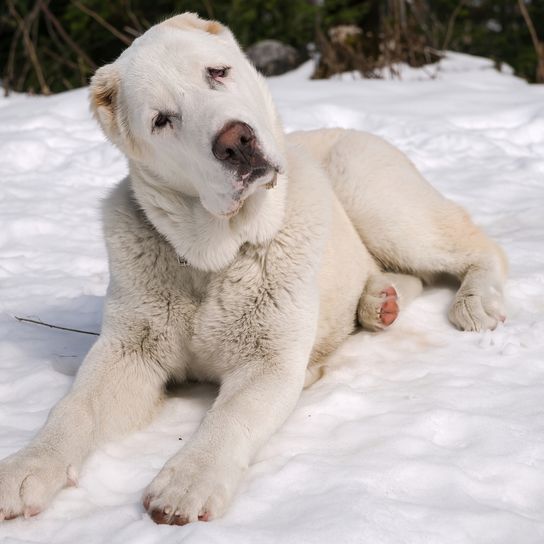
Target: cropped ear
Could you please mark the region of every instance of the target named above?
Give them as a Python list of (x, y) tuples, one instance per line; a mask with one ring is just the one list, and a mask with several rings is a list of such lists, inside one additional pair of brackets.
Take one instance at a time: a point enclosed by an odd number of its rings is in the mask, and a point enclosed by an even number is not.
[(101, 126), (105, 134), (112, 142), (117, 143), (120, 133), (117, 117), (120, 82), (119, 74), (113, 64), (109, 64), (98, 69), (92, 78), (90, 84), (90, 102), (91, 110)]
[(162, 24), (178, 28), (184, 30), (199, 30), (224, 38), (230, 39), (234, 41), (234, 37), (229, 29), (225, 26), (217, 21), (202, 19), (195, 13), (185, 12), (185, 13), (172, 17), (164, 21)]

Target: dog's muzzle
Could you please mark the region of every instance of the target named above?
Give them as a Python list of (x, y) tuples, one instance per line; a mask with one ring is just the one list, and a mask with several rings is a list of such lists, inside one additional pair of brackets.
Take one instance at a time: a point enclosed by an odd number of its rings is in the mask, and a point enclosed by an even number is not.
[(253, 129), (247, 124), (243, 122), (234, 120), (227, 123), (219, 132), (215, 137), (212, 144), (212, 149), (213, 155), (229, 169), (235, 172), (239, 180), (243, 182), (245, 188), (254, 181), (264, 176), (275, 168), (266, 160), (259, 147), (258, 142)]

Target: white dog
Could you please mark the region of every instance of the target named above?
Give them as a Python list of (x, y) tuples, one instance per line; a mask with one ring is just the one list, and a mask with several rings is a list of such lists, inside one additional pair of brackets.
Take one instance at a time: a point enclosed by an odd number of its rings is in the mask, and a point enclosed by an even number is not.
[(105, 202), (104, 220), (111, 274), (101, 335), (83, 363), (71, 392), (53, 409), (45, 427), (25, 449), (0, 463), (0, 518), (40, 513), (63, 486), (74, 482), (85, 459), (95, 446), (146, 425), (160, 405), (167, 381), (204, 380), (220, 384), (219, 395), (190, 442), (165, 465), (144, 493), (144, 506), (157, 523), (182, 524), (223, 515), (253, 455), (293, 410), (304, 384), (316, 380), (322, 360), (360, 324), (372, 331), (392, 325), (400, 308), (421, 291), (421, 280), (446, 272), (461, 282), (449, 314), (454, 326), (467, 330), (493, 329), (504, 316), (501, 293), (507, 265), (501, 250), (473, 225), (466, 212), (437, 193), (398, 150), (370, 134), (336, 129), (297, 133), (285, 136), (265, 83), (245, 57), (228, 29), (217, 23), (185, 13), (156, 25), (139, 38), (113, 63), (98, 70), (91, 83), (91, 106), (106, 135), (128, 157), (130, 173)]

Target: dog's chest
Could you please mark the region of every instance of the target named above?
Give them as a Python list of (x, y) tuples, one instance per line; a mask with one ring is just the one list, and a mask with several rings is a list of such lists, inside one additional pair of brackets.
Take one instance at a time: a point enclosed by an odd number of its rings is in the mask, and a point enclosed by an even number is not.
[(266, 279), (260, 266), (258, 251), (242, 251), (227, 269), (220, 272), (203, 275), (188, 272), (191, 276), (191, 289), (184, 288), (185, 293), (184, 298), (191, 297), (187, 302), (195, 309), (190, 315), (185, 314), (190, 321), (186, 330), (190, 331), (187, 339), (190, 355), (187, 365), (187, 370), (190, 377), (201, 380), (220, 381), (222, 375), (238, 364), (238, 356), (244, 353), (258, 351), (263, 329), (267, 322), (271, 301)]

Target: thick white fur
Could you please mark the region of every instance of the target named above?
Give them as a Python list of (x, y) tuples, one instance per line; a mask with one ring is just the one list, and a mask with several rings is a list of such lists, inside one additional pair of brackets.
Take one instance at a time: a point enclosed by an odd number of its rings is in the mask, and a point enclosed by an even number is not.
[[(228, 29), (186, 13), (150, 29), (112, 64), (97, 71), (91, 86), (91, 105), (106, 134), (128, 157), (131, 174), (113, 192), (104, 205), (105, 235), (109, 252), (111, 279), (106, 301), (102, 333), (83, 364), (71, 392), (53, 409), (46, 425), (28, 447), (0, 463), (0, 517), (29, 516), (43, 510), (61, 487), (74, 482), (85, 458), (99, 444), (146, 425), (161, 402), (166, 381), (193, 379), (219, 382), (220, 393), (192, 440), (166, 464), (145, 492), (145, 506), (158, 523), (180, 523), (222, 516), (254, 454), (291, 412), (304, 385), (316, 379), (322, 359), (355, 329), (357, 316), (366, 327), (377, 330), (383, 287), (396, 286), (401, 307), (420, 292), (422, 280), (447, 272), (461, 282), (450, 312), (451, 321), (462, 330), (494, 328), (503, 315), (501, 290), (507, 267), (501, 250), (476, 228), (463, 210), (437, 193), (398, 150), (373, 135), (337, 129), (295, 133), (285, 138), (265, 82), (247, 62)], [(278, 171), (276, 188), (267, 191), (262, 186), (273, 181), (270, 176), (248, 189), (242, 209), (232, 218), (238, 181), (210, 152), (212, 138), (228, 120), (242, 120), (253, 127), (263, 151)], [(232, 66), (230, 76), (217, 88), (205, 80), (205, 67)], [(163, 109), (180, 116), (158, 133), (151, 128), (154, 115)], [(178, 256), (185, 257), (191, 266), (180, 266)]]

